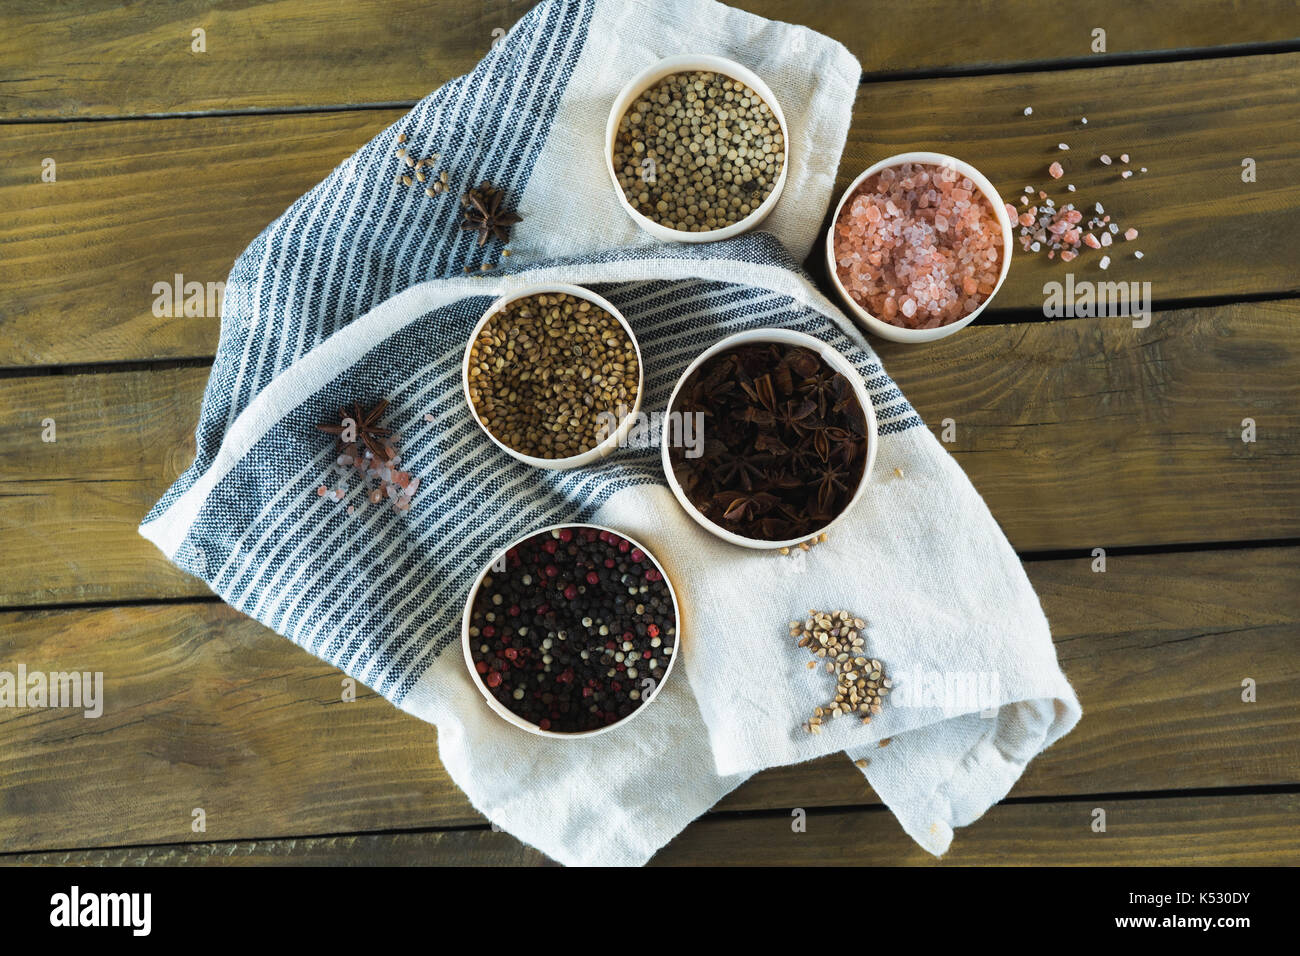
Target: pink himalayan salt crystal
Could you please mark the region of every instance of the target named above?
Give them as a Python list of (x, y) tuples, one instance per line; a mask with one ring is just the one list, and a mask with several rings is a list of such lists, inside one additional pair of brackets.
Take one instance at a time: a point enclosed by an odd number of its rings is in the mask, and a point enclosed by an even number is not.
[(1055, 179), (1061, 179), (1064, 173), (1064, 169), (1060, 163), (1054, 161), (1049, 167), (1049, 174)]
[(1137, 238), (1139, 234), (1138, 230), (1131, 227), (1124, 232), (1124, 237), (1127, 241), (1131, 241)]
[(1002, 227), (991, 203), (970, 180), (948, 166), (905, 163), (882, 170), (865, 181), (846, 202), (833, 228), (837, 277), (853, 300), (878, 319), (906, 328), (934, 328), (957, 321), (979, 306), (996, 288), (1004, 255)]

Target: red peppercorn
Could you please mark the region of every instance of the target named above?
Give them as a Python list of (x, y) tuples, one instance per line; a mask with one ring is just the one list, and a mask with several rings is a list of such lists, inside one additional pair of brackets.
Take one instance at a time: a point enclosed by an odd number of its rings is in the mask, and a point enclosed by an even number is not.
[(662, 579), (662, 575), (658, 570), (651, 568), (646, 570), (645, 575), (646, 580), (654, 582), (660, 581)]
[(630, 543), (624, 539), (620, 539), (618, 545), (618, 550), (623, 553), (625, 553), (629, 551), (631, 547)]
[(502, 680), (500, 673), (494, 672), (487, 675), (486, 682), (489, 687), (496, 688), (501, 684)]
[(568, 600), (573, 601), (578, 595), (578, 590), (574, 585), (570, 584), (563, 590), (564, 597)]
[(485, 625), (482, 629), (482, 636), (489, 638), (493, 638), (497, 632), (493, 625)]
[(517, 605), (513, 605), (508, 609), (508, 614), (513, 617), (517, 617), (521, 612), (521, 608)]
[(487, 662), (480, 660), (475, 665), (476, 671), (480, 674), (485, 674), (488, 669)]
[(559, 575), (559, 570), (557, 566), (553, 564), (549, 564), (544, 567), (544, 572), (547, 577), (553, 578)]
[(558, 545), (555, 539), (548, 539), (543, 545), (543, 550), (549, 554), (553, 554), (558, 550)]
[(549, 730), (551, 725), (549, 719), (543, 718), (538, 725), (540, 729), (545, 730)]
[(587, 583), (593, 586), (599, 584), (600, 578), (597, 572), (591, 571), (586, 576)]
[(573, 531), (569, 528), (564, 528), (559, 530), (559, 539), (563, 542), (567, 543), (571, 541), (573, 536)]
[(648, 649), (643, 652), (643, 659), (647, 659), (651, 658), (652, 654), (651, 650)]
[(607, 558), (604, 562), (604, 566), (607, 568), (612, 569), (616, 567), (616, 561), (612, 558)]
[(633, 549), (630, 554), (631, 561), (639, 563), (644, 559), (645, 555), (640, 549)]
[(660, 633), (660, 630), (657, 625), (653, 624), (649, 624), (647, 628), (647, 632), (650, 637), (658, 637)]

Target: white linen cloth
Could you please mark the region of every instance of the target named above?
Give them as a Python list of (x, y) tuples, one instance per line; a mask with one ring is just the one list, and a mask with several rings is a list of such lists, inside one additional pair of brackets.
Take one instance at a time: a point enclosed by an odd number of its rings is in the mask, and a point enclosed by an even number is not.
[[(227, 287), (220, 345), (199, 424), (196, 462), (150, 513), (140, 531), (223, 598), (438, 728), (442, 763), (480, 811), (502, 828), (565, 864), (638, 865), (755, 770), (835, 752), (870, 758), (864, 773), (910, 834), (932, 854), (1009, 790), (1030, 759), (1078, 722), (1079, 704), (1057, 664), (1046, 620), (1016, 556), (967, 478), (915, 415), (860, 333), (795, 266), (811, 249), (829, 201), (861, 71), (854, 57), (829, 38), (703, 0), (550, 0), (530, 12), (472, 73), (431, 95), (291, 207), (237, 261)], [(586, 284), (612, 300), (634, 325), (646, 361), (646, 410), (661, 409), (684, 366), (711, 342), (740, 329), (779, 325), (815, 334), (839, 348), (863, 374), (881, 426), (870, 493), (827, 542), (791, 559), (729, 547), (684, 515), (664, 483), (656, 449), (626, 450), (581, 473), (536, 473), (495, 450), (467, 414), (458, 377), (467, 332), (494, 297), (538, 280)], [(591, 739), (560, 741), (528, 736), (491, 713), (474, 687), (458, 646), (460, 615), (472, 577), (508, 542), (534, 528), (573, 519), (611, 525), (645, 542), (666, 568), (684, 606), (683, 660), (649, 706), (627, 725)], [(713, 52), (746, 63), (771, 85), (790, 123), (790, 175), (780, 203), (759, 234), (709, 246), (659, 247), (640, 232), (615, 202), (600, 148), (609, 106), (627, 78), (664, 55)], [(352, 517), (313, 494), (335, 455), (313, 426), (368, 392), (392, 399), (387, 420), (401, 432), (405, 465), (424, 482), (409, 514), (359, 507)], [(799, 726), (829, 696), (829, 680), (787, 636), (787, 623), (813, 609), (847, 609), (867, 619), (867, 648), (899, 680), (895, 700), (869, 727), (847, 718), (814, 737)], [(497, 251), (477, 248), (421, 191), (393, 189), (393, 146), (399, 130), (453, 171), (453, 195), (485, 178), (505, 187), (523, 218), (511, 238), (510, 274), (459, 275)]]

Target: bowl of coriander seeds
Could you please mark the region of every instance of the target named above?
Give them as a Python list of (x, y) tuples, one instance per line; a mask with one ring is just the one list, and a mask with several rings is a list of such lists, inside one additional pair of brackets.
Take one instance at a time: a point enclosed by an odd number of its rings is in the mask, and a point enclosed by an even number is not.
[(665, 241), (706, 242), (731, 238), (757, 226), (775, 208), (787, 178), (789, 137), (785, 118), (773, 93), (760, 77), (739, 63), (718, 56), (686, 54), (665, 58), (633, 78), (616, 98), (609, 117), (605, 146), (606, 162), (620, 204), (646, 233)]
[(601, 296), (577, 286), (556, 284), (529, 288), (503, 296), (492, 304), (470, 334), (463, 361), (463, 388), (471, 414), (492, 441), (511, 456), (541, 469), (560, 470), (592, 464), (622, 445), (634, 423), (641, 404), (643, 373), (639, 346), (629, 324), (617, 308)]

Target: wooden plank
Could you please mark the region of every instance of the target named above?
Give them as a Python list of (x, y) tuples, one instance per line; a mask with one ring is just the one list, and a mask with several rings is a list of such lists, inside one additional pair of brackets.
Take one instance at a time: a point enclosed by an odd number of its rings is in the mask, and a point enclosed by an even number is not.
[[(9, 211), (0, 221), (0, 367), (212, 356), (219, 333), (219, 308), (202, 317), (156, 315), (154, 283), (173, 284), (175, 275), (206, 284), (226, 281), (234, 258), (279, 214), (400, 113), (364, 111), (300, 116), (216, 117), (188, 120), (8, 126), (0, 147), (0, 208)], [(41, 182), (41, 161), (55, 159), (56, 183)]]
[(209, 368), (180, 368), (98, 375), (52, 375), (0, 380), (0, 438), (22, 453), (8, 455), (0, 466), (0, 565), (6, 572), (0, 586), (0, 606), (161, 598), (210, 594), (205, 584), (173, 567), (136, 529), (146, 513), (194, 459), (194, 429)]
[[(362, 0), (343, 5), (323, 0), (254, 0), (233, 8), (201, 0), (182, 0), (143, 9), (100, 0), (56, 8), (39, 0), (18, 0), (0, 8), (0, 58), (9, 68), (0, 102), (0, 117), (74, 117), (414, 101), (445, 81), (470, 70), (497, 37), (533, 6), (531, 0)], [(842, 41), (858, 56), (868, 74), (998, 67), (1060, 59), (1106, 61), (1135, 53), (1285, 41), (1300, 35), (1300, 17), (1290, 0), (1223, 3), (1219, 0), (1183, 0), (1175, 10), (1154, 0), (1095, 0), (1085, 17), (1062, 17), (1058, 8), (1022, 0), (916, 0), (910, 4), (809, 3), (804, 0), (739, 0), (735, 5), (774, 19), (803, 23)], [(1093, 29), (1105, 29), (1105, 53), (1094, 52)], [(193, 52), (195, 28), (204, 30), (204, 53)]]
[[(1296, 794), (1242, 795), (1185, 798), (1113, 800), (1000, 805), (971, 827), (960, 830), (947, 856), (937, 860), (918, 847), (885, 811), (834, 811), (809, 814), (806, 832), (793, 833), (789, 816), (744, 817), (728, 815), (709, 816), (686, 830), (651, 861), (660, 866), (764, 865), (769, 866), (1007, 866), (1294, 865), (1300, 861), (1300, 843), (1294, 823), (1300, 804)], [(504, 833), (477, 829), (434, 832), (338, 836), (63, 851), (1, 857), (4, 863), (14, 865), (175, 866), (222, 865), (322, 865), (453, 866), (548, 865), (548, 859)], [(1106, 811), (1106, 833), (1092, 831), (1093, 812), (1098, 806)]]
[[(1123, 222), (1139, 228), (1140, 263), (1122, 241), (1112, 251), (1113, 267), (1103, 274), (1094, 255), (1074, 263), (1080, 279), (1149, 281), (1157, 305), (1196, 297), (1295, 292), (1299, 288), (1290, 223), (1300, 205), (1300, 154), (1293, 139), (1300, 126), (1299, 53), (1081, 70), (868, 84), (860, 92), (839, 186), (870, 163), (905, 149), (930, 148), (948, 151), (978, 165), (1009, 195), (1049, 180), (1044, 170), (1064, 139), (1074, 146), (1067, 157), (1079, 202), (1101, 202)], [(179, 274), (204, 283), (224, 280), (234, 259), (267, 223), (400, 112), (378, 111), (72, 124), (22, 124), (8, 127), (0, 151), (0, 228), (0, 366), (56, 365), (212, 355), (218, 337), (217, 316), (171, 319), (155, 317), (153, 285)], [(1019, 254), (992, 311), (1043, 309), (1045, 281), (1063, 279), (1063, 264)], [(1100, 152), (1126, 153), (1150, 171), (1126, 181), (1094, 160)], [(40, 162), (47, 156), (59, 163), (57, 183), (40, 182)], [(1257, 182), (1241, 182), (1241, 159), (1248, 156), (1257, 162)]]
[[(75, 670), (103, 673), (103, 716), (91, 719), (72, 709), (0, 709), (0, 833), (0, 849), (196, 840), (375, 828), (382, 819), (477, 823), (480, 819), (437, 761), (436, 729), (397, 710), (384, 699), (360, 686), (355, 701), (343, 701), (343, 675), (223, 604), (212, 602), (3, 616), (4, 668), (13, 673), (20, 661), (31, 671)], [(194, 809), (205, 811), (206, 835), (192, 831)]]
[[(1069, 735), (1034, 761), (1013, 791), (1012, 797), (1300, 783), (1300, 731), (1292, 717), (1300, 692), (1300, 660), (1294, 650), (1300, 619), (1300, 548), (1277, 548), (1109, 557), (1106, 573), (1093, 573), (1091, 558), (1031, 562), (1025, 566), (1051, 624), (1059, 660), (1083, 704), (1084, 718)], [(836, 755), (810, 764), (775, 768), (756, 776), (719, 804), (719, 809), (756, 810), (799, 805), (797, 797), (819, 806), (861, 803), (868, 792), (861, 774)], [(1241, 681), (1251, 677), (1260, 689), (1255, 704), (1241, 702)]]
[[(1090, 212), (1096, 202), (1124, 228), (1137, 227), (1140, 237), (1130, 245), (1121, 239), (1107, 251), (1113, 263), (1107, 272), (1099, 268), (1100, 255), (1090, 250), (1069, 267), (1078, 279), (1149, 282), (1155, 302), (1300, 290), (1290, 223), (1300, 204), (1300, 154), (1295, 145), (1300, 123), (1300, 53), (1076, 71), (863, 85), (838, 176), (841, 190), (867, 166), (903, 151), (930, 150), (951, 154), (978, 167), (1013, 204), (1027, 185)], [(1064, 281), (1065, 263), (1021, 251), (1017, 242), (1012, 268), (993, 305), (997, 310), (1026, 309), (1041, 313), (1047, 281)], [(1256, 161), (1256, 182), (1242, 182), (1244, 157)], [(1134, 176), (1123, 180), (1118, 156), (1128, 154)], [(1046, 171), (1058, 159), (1067, 173), (1057, 182)], [(1271, 180), (1265, 197), (1259, 170)], [(1115, 160), (1109, 167), (1098, 161), (1103, 152)], [(1135, 248), (1145, 252), (1140, 262), (1131, 255)]]
[[(1112, 319), (975, 327), (927, 348), (882, 348), (886, 365), (925, 419), (937, 429), (951, 417), (956, 439), (949, 446), (1020, 551), (1300, 537), (1300, 467), (1300, 300), (1161, 313), (1145, 331)], [(0, 557), (0, 607), (88, 601), (118, 601), (206, 594), (204, 585), (179, 573), (135, 530), (139, 521), (193, 457), (192, 430), (208, 373), (204, 367), (169, 370), (0, 378), (0, 433), (13, 453), (0, 460)], [(1241, 442), (1242, 420), (1249, 417), (1257, 423), (1257, 443)], [(55, 419), (58, 442), (43, 443), (41, 422)]]
[[(924, 349), (882, 342), (880, 352), (885, 365), (927, 423), (942, 437), (943, 420), (953, 419), (956, 439), (948, 444), (1018, 551), (1284, 538), (1300, 536), (1300, 468), (1300, 343), (1295, 336), (1300, 300), (1160, 312), (1147, 329), (1135, 329), (1127, 319), (1076, 320), (967, 329)], [(1258, 442), (1242, 441), (1245, 419), (1255, 421)]]
[[(20, 661), (31, 671), (80, 669), (104, 673), (104, 716), (89, 721), (76, 711), (0, 710), (0, 852), (396, 829), (463, 826), (483, 822), (438, 764), (433, 729), (366, 692), (354, 703), (342, 703), (340, 674), (222, 604), (203, 603), (0, 615), (8, 668)], [(1300, 620), (1300, 548), (1113, 557), (1106, 574), (1093, 574), (1086, 560), (1031, 563), (1028, 569), (1054, 627), (1061, 660), (1082, 701), (1085, 717), (1077, 729), (1031, 765), (1013, 797), (1292, 784), (1300, 781), (1300, 728), (1292, 718), (1300, 683), (1294, 640)], [(720, 809), (750, 811), (877, 804), (861, 775), (842, 756), (761, 773), (721, 804)], [(1257, 703), (1240, 702), (1241, 678), (1258, 681)], [(207, 811), (207, 833), (189, 831), (194, 807)]]

